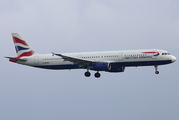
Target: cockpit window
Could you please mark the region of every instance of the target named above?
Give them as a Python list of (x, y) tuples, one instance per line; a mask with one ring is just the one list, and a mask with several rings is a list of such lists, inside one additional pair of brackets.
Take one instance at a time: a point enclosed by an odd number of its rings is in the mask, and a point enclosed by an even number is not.
[(170, 53), (162, 53), (162, 55), (170, 55)]

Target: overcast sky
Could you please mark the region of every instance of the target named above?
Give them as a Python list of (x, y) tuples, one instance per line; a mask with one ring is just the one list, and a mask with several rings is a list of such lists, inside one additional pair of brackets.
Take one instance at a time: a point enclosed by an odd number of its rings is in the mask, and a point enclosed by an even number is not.
[(89, 78), (84, 77), (85, 70), (56, 70), (58, 71), (40, 69), (16, 64), (10, 62), (3, 56), (16, 56), (15, 50), (11, 35), (12, 32), (18, 32), (37, 53), (49, 53), (53, 52), (58, 53), (95, 51), (123, 50), (144, 49), (151, 49), (156, 48), (166, 50), (178, 58), (179, 44), (179, 0), (97, 0), (39, 0), (0, 0), (0, 38), (1, 42), (0, 53), (1, 58), (0, 75), (0, 119), (3, 120), (179, 120), (179, 76), (178, 71), (179, 65), (178, 61), (169, 65), (159, 66), (160, 74), (156, 76), (154, 67), (143, 67), (133, 68), (135, 67), (126, 68), (124, 73), (113, 73), (101, 72), (101, 78), (97, 79), (93, 75), (95, 72), (91, 70), (92, 76)]

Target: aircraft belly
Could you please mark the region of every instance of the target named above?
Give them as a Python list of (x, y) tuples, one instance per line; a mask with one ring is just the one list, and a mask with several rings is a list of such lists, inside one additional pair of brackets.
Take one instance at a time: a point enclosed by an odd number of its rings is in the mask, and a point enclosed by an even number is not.
[(39, 66), (35, 66), (35, 67), (47, 69), (52, 69), (56, 70), (65, 69), (78, 69), (80, 66), (77, 64), (73, 65), (71, 64), (68, 64), (64, 65), (47, 65)]

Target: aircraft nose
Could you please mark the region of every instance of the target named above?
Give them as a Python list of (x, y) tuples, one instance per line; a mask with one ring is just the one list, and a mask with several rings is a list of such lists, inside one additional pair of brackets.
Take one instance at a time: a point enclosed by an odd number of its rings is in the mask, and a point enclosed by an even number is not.
[(176, 57), (174, 56), (171, 57), (172, 62), (175, 62), (176, 61)]

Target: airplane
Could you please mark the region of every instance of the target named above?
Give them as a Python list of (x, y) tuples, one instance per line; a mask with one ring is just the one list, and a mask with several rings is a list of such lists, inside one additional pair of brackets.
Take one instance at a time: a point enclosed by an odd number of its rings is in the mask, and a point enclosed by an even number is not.
[(103, 71), (113, 73), (124, 72), (126, 67), (150, 66), (155, 66), (155, 73), (159, 75), (158, 67), (159, 65), (163, 65), (172, 63), (176, 61), (176, 57), (172, 55), (168, 52), (164, 50), (157, 49), (135, 50), (112, 51), (92, 52), (67, 53), (63, 53), (57, 54), (52, 52), (52, 54), (40, 54), (36, 53), (18, 33), (12, 33), (12, 37), (14, 42), (16, 53), (17, 53), (17, 57), (6, 57), (4, 58), (8, 58), (10, 62), (12, 62), (20, 64), (39, 68), (56, 70), (73, 69), (84, 69), (88, 70), (83, 74), (87, 77), (90, 77), (91, 73), (90, 74), (89, 69), (97, 72), (93, 75), (97, 78), (98, 78), (102, 75), (98, 71)]

